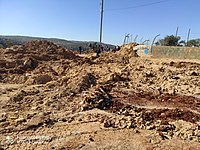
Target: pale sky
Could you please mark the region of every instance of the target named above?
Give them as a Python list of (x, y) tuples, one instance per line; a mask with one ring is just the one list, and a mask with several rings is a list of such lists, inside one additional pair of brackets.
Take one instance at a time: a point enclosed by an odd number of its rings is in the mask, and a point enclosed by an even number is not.
[[(99, 41), (100, 10), (100, 4), (101, 0), (0, 0), (0, 35), (15, 35), (34, 36), (41, 37), (60, 38), (68, 40), (97, 41)], [(187, 37), (187, 33), (190, 27), (191, 31), (190, 39), (200, 38), (200, 12), (199, 8), (200, 4), (200, 0), (104, 0), (104, 9), (105, 7), (103, 23), (103, 42), (114, 44), (122, 44), (125, 33), (130, 33), (133, 38), (138, 34), (137, 42), (143, 41), (146, 39), (152, 40), (156, 34), (161, 34), (159, 38), (163, 38), (167, 35), (175, 34), (177, 26), (179, 26), (179, 35), (184, 41)]]

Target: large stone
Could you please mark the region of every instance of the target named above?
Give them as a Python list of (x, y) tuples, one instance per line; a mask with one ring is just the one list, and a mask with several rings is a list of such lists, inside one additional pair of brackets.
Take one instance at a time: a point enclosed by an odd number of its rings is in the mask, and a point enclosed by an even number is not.
[(18, 102), (22, 100), (23, 100), (24, 97), (28, 95), (24, 90), (22, 90), (18, 92), (11, 98), (14, 102)]
[(50, 75), (46, 74), (42, 75), (39, 75), (34, 78), (34, 82), (37, 84), (46, 84), (48, 82), (52, 81), (52, 77)]
[(7, 118), (7, 115), (5, 113), (1, 113), (0, 116), (0, 122), (5, 122)]
[(45, 122), (45, 117), (43, 113), (40, 113), (40, 114), (33, 116), (27, 124), (28, 129), (29, 128), (33, 127), (37, 127), (41, 125)]

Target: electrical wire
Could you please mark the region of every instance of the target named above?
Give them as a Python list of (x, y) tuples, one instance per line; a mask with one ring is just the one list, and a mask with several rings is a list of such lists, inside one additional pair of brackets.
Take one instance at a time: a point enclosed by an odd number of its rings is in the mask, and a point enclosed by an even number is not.
[(143, 7), (154, 5), (162, 3), (169, 1), (170, 0), (164, 0), (160, 1), (149, 3), (139, 5), (135, 6), (120, 8), (106, 9), (103, 11), (113, 11), (122, 10), (131, 9)]

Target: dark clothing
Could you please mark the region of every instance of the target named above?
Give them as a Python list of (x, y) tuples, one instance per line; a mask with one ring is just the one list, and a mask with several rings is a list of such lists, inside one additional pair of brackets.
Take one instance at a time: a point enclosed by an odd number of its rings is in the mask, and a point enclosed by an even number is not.
[(80, 55), (82, 52), (82, 47), (80, 45), (79, 49)]
[(97, 48), (96, 55), (97, 53), (97, 57), (101, 56), (100, 55), (100, 51), (101, 53), (100, 48)]

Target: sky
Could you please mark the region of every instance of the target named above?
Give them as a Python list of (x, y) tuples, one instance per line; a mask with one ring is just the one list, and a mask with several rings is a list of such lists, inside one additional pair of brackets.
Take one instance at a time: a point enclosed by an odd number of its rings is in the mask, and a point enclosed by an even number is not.
[[(0, 35), (16, 35), (53, 38), (60, 38), (68, 40), (95, 41), (99, 41), (100, 15), (100, 7), (101, 0), (0, 0)], [(191, 29), (190, 39), (200, 38), (200, 13), (199, 8), (200, 4), (200, 0), (104, 0), (103, 31), (103, 37), (102, 41), (106, 43), (121, 45), (123, 42), (125, 34), (132, 35), (132, 42), (138, 34), (136, 41), (139, 43), (145, 40), (150, 40), (151, 42), (156, 35), (161, 34), (158, 38), (159, 40), (167, 35), (175, 35), (177, 27), (179, 27), (178, 35), (181, 36), (181, 40), (186, 40), (189, 29)], [(128, 41), (131, 41), (130, 37)]]

